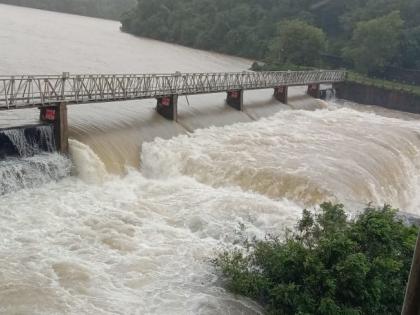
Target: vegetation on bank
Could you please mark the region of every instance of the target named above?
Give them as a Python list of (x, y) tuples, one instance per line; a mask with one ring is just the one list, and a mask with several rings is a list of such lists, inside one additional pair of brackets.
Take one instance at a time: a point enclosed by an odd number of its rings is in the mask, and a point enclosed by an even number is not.
[(224, 276), (227, 288), (232, 292), (254, 299), (266, 308), (268, 314), (308, 314), (323, 315), (400, 314), (418, 231), (417, 227), (405, 225), (396, 215), (397, 211), (388, 206), (381, 208), (368, 207), (360, 215), (353, 219), (349, 219), (342, 205), (325, 203), (320, 206), (320, 211), (315, 213), (305, 210), (294, 231), (289, 231), (285, 238), (270, 236), (261, 241), (255, 240), (245, 242), (245, 250), (235, 250), (222, 253), (214, 262)]
[[(398, 90), (418, 95), (420, 91), (418, 86), (377, 79), (384, 78), (404, 81), (412, 84), (420, 81), (420, 0), (356, 0), (350, 2), (346, 0), (322, 1), (315, 3), (311, 0), (267, 0), (263, 1), (251, 0), (0, 0), (0, 3), (4, 3), (105, 18), (122, 19), (122, 30), (139, 35), (199, 48), (254, 58), (265, 62), (262, 66), (254, 65), (253, 70), (304, 70), (318, 68), (335, 68), (344, 67), (352, 70), (349, 76), (350, 81), (361, 83), (387, 89)], [(393, 73), (400, 68), (419, 69), (419, 73), (400, 76)]]
[(414, 69), (420, 69), (420, 1), (416, 0), (345, 0), (323, 1), (303, 0), (268, 0), (262, 1), (250, 0), (137, 0), (137, 7), (122, 17), (122, 30), (138, 35), (198, 48), (243, 56), (278, 64), (291, 63), (299, 65), (318, 67), (321, 62), (321, 55), (330, 56), (336, 61), (354, 68), (360, 73), (379, 73), (389, 66)]
[(411, 85), (393, 81), (385, 80), (369, 77), (365, 75), (356, 72), (350, 71), (347, 75), (347, 81), (375, 87), (388, 90), (399, 91), (406, 93), (415, 95), (420, 96), (420, 86), (415, 85)]
[[(368, 86), (372, 86), (383, 89), (388, 90), (403, 92), (409, 94), (420, 96), (420, 86), (411, 84), (406, 84), (401, 82), (388, 80), (380, 79), (373, 77), (354, 71), (348, 71), (347, 74), (346, 81), (351, 82), (362, 84)], [(276, 63), (272, 64), (260, 64), (255, 61), (251, 67), (251, 70), (256, 71), (304, 71), (317, 70), (313, 67), (299, 66), (289, 63), (280, 64)]]
[(136, 0), (0, 0), (0, 3), (22, 6), (53, 11), (96, 17), (119, 20), (121, 18), (122, 14), (135, 7)]
[(357, 72), (378, 77), (385, 73), (392, 73), (391, 68), (420, 69), (420, 0), (336, 0), (332, 1), (294, 0), (154, 0), (0, 0), (3, 3), (98, 17), (117, 19), (121, 20), (123, 30), (137, 35), (198, 48), (242, 56), (264, 61), (269, 64), (285, 65), (289, 68), (293, 65), (313, 67), (341, 67), (352, 68)]

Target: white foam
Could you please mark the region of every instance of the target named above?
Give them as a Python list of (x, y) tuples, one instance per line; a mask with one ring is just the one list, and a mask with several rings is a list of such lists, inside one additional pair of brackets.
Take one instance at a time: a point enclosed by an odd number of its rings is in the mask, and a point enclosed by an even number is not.
[(84, 181), (88, 183), (98, 184), (103, 183), (108, 175), (106, 168), (104, 164), (98, 156), (94, 153), (92, 149), (84, 144), (72, 139), (69, 139), (69, 151), (74, 167), (74, 174)]
[(168, 141), (157, 139), (151, 143), (144, 144), (142, 154), (142, 170), (145, 175), (152, 178), (168, 178), (181, 175), (191, 176), (201, 182), (216, 187), (237, 186), (246, 191), (257, 192), (276, 199), (287, 198), (306, 205), (313, 205), (326, 200), (335, 200), (352, 204), (373, 202), (379, 204), (387, 202), (398, 207), (416, 209), (410, 205), (417, 194), (417, 176), (419, 169), (420, 128), (417, 122), (385, 117), (344, 108), (339, 109), (329, 106), (328, 110), (306, 111), (283, 111), (270, 118), (251, 123), (237, 124), (220, 128), (213, 128), (198, 130), (189, 136), (179, 136)]
[(413, 202), (418, 190), (420, 131), (417, 122), (332, 107), (313, 112), (285, 110), (268, 119), (225, 127), (204, 129), (168, 140), (157, 139), (143, 146), (141, 172), (131, 169), (125, 177), (107, 175), (104, 164), (89, 147), (76, 141), (70, 140), (70, 151), (79, 177), (70, 177), (2, 196), (0, 206), (0, 266), (0, 313), (47, 314), (67, 313), (122, 314), (260, 314), (262, 309), (250, 301), (232, 296), (224, 291), (209, 261), (220, 249), (232, 247), (243, 237), (263, 238), (268, 233), (280, 234), (295, 224), (303, 204), (314, 204), (325, 199), (336, 199), (353, 204), (368, 201), (389, 202), (415, 213), (417, 209)]
[(12, 158), (0, 161), (0, 196), (6, 193), (15, 192), (21, 189), (38, 187), (39, 186), (46, 183), (59, 180), (69, 175), (71, 166), (71, 161), (64, 156), (54, 153), (49, 154), (45, 153), (30, 157), (26, 157), (22, 159)]
[(0, 312), (7, 313), (15, 312), (26, 313), (36, 310), (43, 314), (65, 313), (126, 314), (213, 314), (215, 310), (231, 309), (225, 313), (240, 314), (240, 310), (250, 314), (258, 312), (258, 307), (247, 301), (235, 298), (222, 290), (208, 260), (215, 255), (216, 250), (233, 243), (239, 237), (237, 233), (240, 227), (245, 235), (263, 237), (266, 232), (282, 232), (285, 227), (293, 223), (301, 209), (288, 201), (274, 201), (260, 195), (245, 193), (239, 190), (217, 189), (199, 183), (188, 177), (178, 177), (161, 181), (147, 179), (137, 172), (131, 172), (124, 178), (115, 178), (100, 185), (90, 185), (76, 178), (68, 178), (57, 184), (51, 183), (38, 188), (4, 196), (0, 205), (1, 221), (0, 263), (3, 271), (0, 280)]

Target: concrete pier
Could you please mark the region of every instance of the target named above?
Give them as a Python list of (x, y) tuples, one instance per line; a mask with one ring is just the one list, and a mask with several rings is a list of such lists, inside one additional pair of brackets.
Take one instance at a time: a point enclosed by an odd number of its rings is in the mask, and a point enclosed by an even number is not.
[(320, 84), (309, 84), (308, 87), (307, 94), (312, 97), (319, 99), (321, 95), (320, 88)]
[(57, 151), (63, 154), (68, 154), (68, 145), (69, 147), (68, 138), (68, 130), (67, 109), (67, 105), (64, 103), (60, 103), (55, 106), (43, 107), (40, 108), (40, 119), (42, 122), (53, 123), (54, 125), (55, 139), (57, 147)]
[(244, 91), (242, 90), (232, 90), (227, 92), (227, 96), (226, 103), (230, 106), (240, 111), (243, 111), (243, 95)]
[(175, 121), (177, 121), (177, 111), (178, 99), (178, 95), (168, 95), (170, 96), (166, 96), (157, 98), (157, 107), (156, 109), (158, 113), (167, 119)]
[(282, 103), (287, 104), (288, 102), (288, 87), (286, 86), (278, 86), (280, 87), (275, 87), (274, 92), (274, 96), (276, 99)]

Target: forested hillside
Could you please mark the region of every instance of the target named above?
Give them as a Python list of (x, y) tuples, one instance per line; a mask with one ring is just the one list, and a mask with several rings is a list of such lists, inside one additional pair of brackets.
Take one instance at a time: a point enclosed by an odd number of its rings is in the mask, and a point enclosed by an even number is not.
[(0, 0), (1, 3), (16, 5), (35, 8), (69, 13), (89, 16), (113, 19), (119, 20), (124, 12), (126, 12), (135, 6), (136, 2), (135, 0)]
[(325, 54), (343, 57), (345, 61), (353, 65), (362, 72), (376, 71), (390, 65), (408, 68), (420, 68), (420, 0), (414, 0), (229, 0), (138, 0), (137, 7), (122, 18), (123, 30), (140, 36), (144, 36), (194, 47), (259, 59), (267, 59), (282, 63), (309, 65), (317, 65), (320, 61), (320, 54)]

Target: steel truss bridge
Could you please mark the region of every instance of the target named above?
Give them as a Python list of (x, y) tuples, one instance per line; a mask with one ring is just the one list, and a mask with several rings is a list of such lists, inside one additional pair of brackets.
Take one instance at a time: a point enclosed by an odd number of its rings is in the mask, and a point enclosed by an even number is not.
[(0, 76), (0, 110), (7, 110), (23, 108), (53, 106), (57, 104), (81, 104), (95, 102), (105, 102), (165, 97), (172, 95), (187, 95), (226, 92), (237, 90), (249, 90), (341, 82), (345, 80), (346, 72), (338, 70), (319, 70), (317, 71), (258, 72), (222, 73), (187, 73), (159, 74), (89, 74), (71, 75), (67, 72), (60, 75), (32, 75)]

